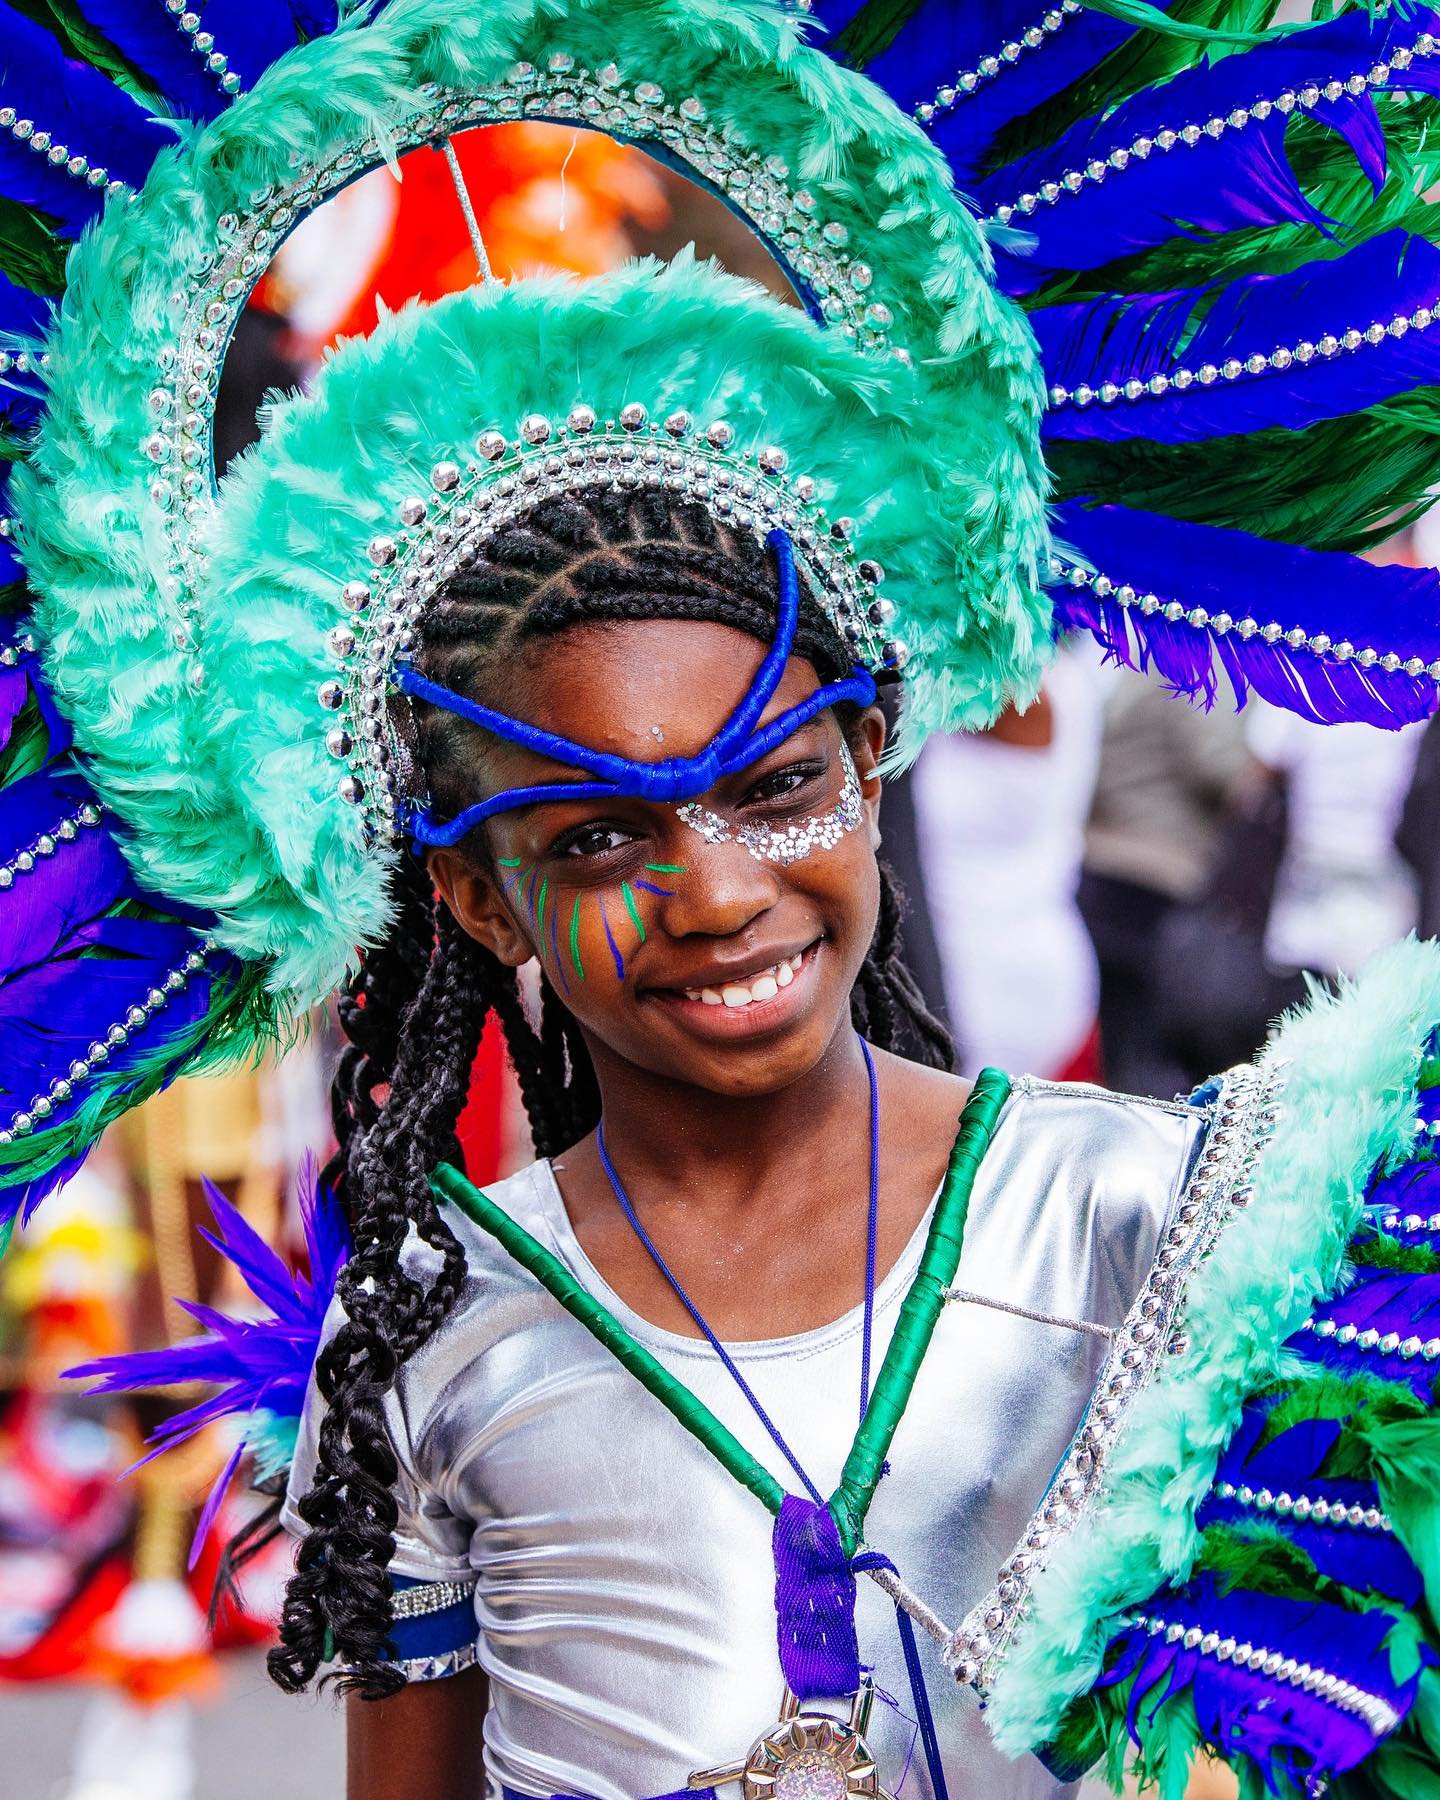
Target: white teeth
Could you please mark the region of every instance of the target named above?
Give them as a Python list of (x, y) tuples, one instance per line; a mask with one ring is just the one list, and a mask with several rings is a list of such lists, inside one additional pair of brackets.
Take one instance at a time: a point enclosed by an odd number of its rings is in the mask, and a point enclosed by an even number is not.
[(755, 1002), (762, 1002), (774, 999), (780, 990), (791, 985), (803, 962), (802, 952), (758, 974), (748, 984), (730, 983), (719, 989), (712, 987), (684, 990), (687, 998), (711, 1006), (723, 1005), (732, 1009), (738, 1009)]

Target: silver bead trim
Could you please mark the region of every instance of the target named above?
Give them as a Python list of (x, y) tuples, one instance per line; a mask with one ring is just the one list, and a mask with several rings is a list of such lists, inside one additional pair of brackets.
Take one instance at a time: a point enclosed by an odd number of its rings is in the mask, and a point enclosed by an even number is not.
[(693, 95), (671, 104), (657, 83), (638, 79), (631, 89), (613, 63), (593, 73), (557, 51), (543, 74), (528, 64), (514, 64), (507, 78), (478, 93), (428, 86), (423, 109), (387, 122), (383, 143), (377, 135), (298, 171), (291, 185), (256, 191), (249, 211), (221, 214), (214, 249), (201, 257), (172, 297), (181, 321), (174, 341), (160, 352), (150, 403), (151, 423), (140, 450), (155, 465), (148, 496), (159, 512), (168, 559), (161, 592), (178, 616), (177, 645), (192, 647), (200, 630), (195, 596), (207, 561), (202, 529), (215, 503), (213, 420), (222, 355), (241, 311), (280, 243), (311, 211), (368, 169), (424, 143), (476, 126), (530, 117), (614, 133), (632, 142), (653, 142), (721, 192), (788, 267), (824, 317), (862, 347), (910, 362), (908, 350), (891, 344), (892, 309), (871, 290), (883, 285), (883, 275), (850, 253), (848, 227), (822, 214), (814, 191), (792, 185), (784, 159), (744, 148), (708, 122), (706, 105)]
[(998, 53), (980, 58), (974, 69), (962, 71), (952, 81), (939, 86), (933, 100), (916, 105), (914, 116), (921, 125), (929, 127), (947, 115), (966, 98), (1022, 59), (1026, 52), (1039, 50), (1062, 29), (1067, 19), (1084, 10), (1079, 0), (1059, 0), (1058, 4), (1046, 11), (1036, 23), (1002, 45)]
[(1141, 1613), (1122, 1620), (1122, 1629), (1141, 1630), (1216, 1660), (1269, 1677), (1312, 1694), (1331, 1706), (1361, 1718), (1376, 1739), (1387, 1735), (1399, 1726), (1399, 1716), (1388, 1702), (1320, 1667), (1247, 1642), (1239, 1642), (1199, 1626)]
[(104, 189), (106, 195), (131, 194), (132, 190), (122, 180), (109, 180), (106, 168), (92, 165), (87, 157), (79, 153), (72, 153), (67, 144), (56, 140), (53, 133), (38, 127), (32, 119), (17, 115), (16, 107), (0, 105), (0, 131), (7, 131), (12, 138), (43, 158), (52, 168), (64, 170), (70, 177), (95, 190)]
[(1267, 355), (1255, 351), (1243, 359), (1231, 357), (1218, 365), (1208, 362), (1193, 367), (1181, 366), (1143, 381), (1133, 377), (1122, 384), (1106, 381), (1094, 386), (1082, 384), (1072, 389), (1056, 384), (1049, 389), (1050, 410), (1084, 409), (1096, 404), (1106, 408), (1122, 402), (1138, 402), (1215, 385), (1242, 381), (1334, 359), (1340, 355), (1430, 329), (1440, 315), (1440, 296), (1433, 307), (1422, 306), (1407, 314), (1397, 314), (1388, 321), (1375, 321), (1363, 329), (1350, 328), (1337, 335), (1327, 332), (1315, 340), (1303, 339), (1293, 346), (1280, 346)]
[(1252, 1174), (1278, 1117), (1276, 1102), (1284, 1081), (1280, 1065), (1264, 1062), (1230, 1070), (1208, 1112), (1210, 1123), (1202, 1147), (1158, 1247), (1156, 1257), (1124, 1324), (1115, 1332), (1108, 1355), (1069, 1450), (1015, 1552), (1000, 1571), (993, 1588), (964, 1619), (946, 1647), (943, 1660), (959, 1682), (986, 1691), (1025, 1617), (1034, 1579), (1085, 1516), (1104, 1487), (1108, 1460), (1125, 1427), (1129, 1410), (1147, 1389), (1167, 1359), (1189, 1348), (1182, 1321), (1191, 1278), (1213, 1249), (1229, 1220), (1250, 1202)]
[[(11, 644), (0, 646), (0, 667), (15, 668), (21, 660), (34, 654), (37, 648), (36, 641), (30, 633), (24, 633)], [(10, 534), (3, 528), (9, 521), (0, 520), (0, 540), (7, 540)]]
[(1229, 131), (1242, 131), (1255, 121), (1263, 122), (1275, 114), (1309, 110), (1347, 95), (1356, 96), (1386, 86), (1396, 70), (1404, 71), (1416, 57), (1432, 57), (1440, 47), (1440, 40), (1422, 31), (1410, 47), (1396, 46), (1388, 58), (1342, 78), (1286, 90), (1271, 100), (1263, 99), (1199, 123), (1193, 121), (1177, 128), (1164, 128), (1113, 148), (1106, 156), (1095, 156), (1081, 168), (1066, 170), (1056, 179), (1039, 183), (1034, 191), (1020, 194), (1013, 203), (999, 206), (992, 218), (1001, 225), (1033, 215), (1036, 211), (1123, 171), (1133, 159), (1144, 160), (1155, 153), (1193, 147), (1206, 138), (1217, 139)]
[(407, 1681), (427, 1681), (447, 1678), (474, 1666), (478, 1659), (477, 1645), (471, 1643), (437, 1656), (397, 1659), (394, 1665), (405, 1677)]
[(0, 1145), (8, 1145), (16, 1139), (27, 1137), (50, 1117), (56, 1105), (70, 1101), (76, 1089), (109, 1061), (113, 1052), (123, 1048), (164, 1010), (172, 996), (185, 990), (193, 976), (200, 972), (216, 945), (207, 939), (164, 976), (163, 985), (150, 989), (143, 1002), (129, 1008), (123, 1020), (112, 1025), (101, 1039), (90, 1045), (86, 1056), (71, 1063), (67, 1076), (56, 1079), (49, 1088), (36, 1095), (27, 1107), (12, 1115), (7, 1127), (0, 1130)]
[(37, 350), (11, 351), (0, 349), (0, 376), (17, 375), (40, 375), (50, 367), (50, 353)]
[[(190, 39), (192, 51), (200, 57), (224, 94), (231, 98), (239, 97), (242, 91), (240, 75), (228, 69), (228, 57), (216, 49), (213, 33), (202, 29), (201, 12), (191, 9), (192, 0), (164, 0), (165, 8), (174, 18), (177, 28)], [(202, 7), (204, 0), (196, 0)]]
[(1203, 607), (1186, 608), (1179, 600), (1165, 600), (1152, 592), (1140, 592), (1129, 583), (1117, 583), (1109, 574), (1097, 573), (1062, 556), (1052, 556), (1050, 567), (1051, 578), (1078, 588), (1090, 587), (1099, 598), (1111, 601), (1125, 609), (1136, 608), (1146, 616), (1160, 616), (1170, 624), (1183, 624), (1221, 636), (1232, 634), (1246, 640), (1259, 636), (1268, 644), (1282, 644), (1291, 651), (1303, 651), (1343, 663), (1352, 660), (1363, 669), (1379, 668), (1388, 673), (1402, 672), (1411, 678), (1425, 675), (1440, 681), (1440, 657), (1428, 664), (1418, 656), (1402, 657), (1399, 652), (1367, 646), (1357, 649), (1349, 640), (1334, 641), (1325, 633), (1310, 634), (1297, 625), (1289, 628), (1274, 620), (1262, 624), (1248, 614), (1237, 619), (1224, 610), (1213, 614)]
[(1381, 1229), (1389, 1235), (1405, 1237), (1440, 1232), (1440, 1212), (1424, 1216), (1414, 1213), (1403, 1215), (1393, 1211), (1382, 1215), (1378, 1222)]
[(18, 878), (34, 871), (38, 864), (56, 853), (62, 844), (74, 841), (83, 829), (92, 828), (101, 824), (102, 812), (98, 805), (87, 802), (72, 812), (65, 815), (52, 827), (39, 835), (0, 866), (0, 892), (11, 889)]
[(1422, 1360), (1430, 1363), (1440, 1360), (1440, 1337), (1422, 1339), (1416, 1335), (1401, 1337), (1394, 1331), (1381, 1334), (1372, 1328), (1361, 1328), (1349, 1323), (1338, 1326), (1332, 1318), (1306, 1319), (1299, 1328), (1302, 1333), (1310, 1333), (1322, 1341), (1331, 1341), (1362, 1354), (1375, 1353), (1382, 1357), (1395, 1357), (1405, 1361)]
[(338, 584), (343, 616), (326, 638), (338, 672), (317, 690), (318, 714), (339, 714), (326, 730), (331, 753), (344, 758), (349, 772), (338, 781), (343, 798), (363, 808), (368, 827), (392, 835), (405, 791), (406, 757), (396, 737), (388, 703), (394, 662), (411, 649), (417, 624), (437, 590), (474, 560), (494, 534), (547, 497), (589, 486), (665, 489), (703, 502), (716, 516), (763, 537), (772, 527), (787, 530), (822, 605), (859, 660), (876, 669), (901, 667), (905, 659), (901, 642), (883, 634), (871, 615), (878, 602), (870, 576), (880, 571), (859, 556), (841, 519), (832, 521), (814, 498), (816, 484), (804, 475), (786, 476), (772, 446), (741, 452), (730, 447), (734, 432), (723, 420), (700, 426), (687, 415), (671, 414), (662, 424), (646, 407), (626, 406), (627, 422), (598, 418), (589, 406), (574, 407), (564, 421), (530, 416), (513, 440), (494, 428), (479, 434), (475, 458), (437, 463), (423, 517), (410, 526), (404, 520), (418, 511), (409, 500), (399, 503), (395, 528), (370, 540), (370, 577)]
[(392, 1599), (392, 1616), (396, 1620), (424, 1617), (473, 1600), (476, 1582), (449, 1580), (398, 1590)]
[(1214, 1491), (1217, 1498), (1243, 1508), (1321, 1527), (1349, 1527), (1376, 1533), (1393, 1533), (1394, 1527), (1387, 1515), (1377, 1507), (1328, 1498), (1323, 1494), (1291, 1494), (1283, 1490), (1275, 1492), (1266, 1487), (1254, 1488), (1249, 1485), (1222, 1481), (1215, 1484)]

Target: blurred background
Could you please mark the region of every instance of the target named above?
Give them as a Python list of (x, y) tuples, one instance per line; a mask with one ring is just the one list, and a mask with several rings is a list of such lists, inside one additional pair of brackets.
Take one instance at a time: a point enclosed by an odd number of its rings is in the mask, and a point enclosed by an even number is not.
[[(957, 1038), (967, 1073), (985, 1065), (1170, 1097), (1253, 1052), (1273, 1015), (1303, 995), (1307, 978), (1351, 970), (1388, 941), (1440, 924), (1440, 734), (1311, 727), (1252, 702), (1243, 714), (1195, 711), (1078, 644), (1061, 651), (1039, 705), (980, 736), (937, 741), (886, 796), (885, 849), (909, 894), (909, 960)], [(230, 1499), (187, 1567), (197, 1510), (233, 1446), (219, 1429), (122, 1480), (157, 1420), (198, 1396), (178, 1389), (119, 1403), (84, 1399), (59, 1371), (98, 1353), (170, 1343), (195, 1329), (173, 1300), (243, 1306), (193, 1226), (205, 1217), (200, 1176), (216, 1180), (265, 1238), (294, 1247), (296, 1176), (305, 1153), (326, 1154), (334, 1027), (324, 1015), (283, 1062), (251, 1074), (180, 1084), (133, 1115), (15, 1243), (0, 1272), (0, 1793), (21, 1800), (314, 1800), (343, 1792), (340, 1713), (328, 1699), (286, 1700), (266, 1682), (262, 1660), (289, 1555), (278, 1545), (244, 1571), (242, 1597), (207, 1617), (221, 1546), (245, 1521), (247, 1500)], [(354, 183), (293, 235), (258, 291), (227, 360), (216, 445), (222, 464), (251, 442), (266, 393), (305, 382), (336, 337), (369, 329), (378, 309), (471, 284), (476, 265), (448, 170), (439, 152), (423, 149)], [(687, 243), (787, 294), (780, 272), (725, 208), (639, 152), (569, 128), (519, 123), (456, 139), (467, 185), (496, 273), (597, 272), (635, 254), (671, 255)], [(482, 1183), (528, 1159), (523, 1118), (496, 1040), (483, 1046), (462, 1131), (470, 1176)], [(1387, 557), (1429, 564), (1440, 560), (1440, 520), (1392, 542)], [(1196, 1778), (1194, 1800), (1234, 1793), (1224, 1775)]]

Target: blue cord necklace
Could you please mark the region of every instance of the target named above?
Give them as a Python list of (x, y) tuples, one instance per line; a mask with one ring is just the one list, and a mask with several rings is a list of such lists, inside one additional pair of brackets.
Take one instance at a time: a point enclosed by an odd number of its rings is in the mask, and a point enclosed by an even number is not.
[[(666, 1261), (637, 1214), (608, 1152), (602, 1123), (596, 1134), (599, 1159), (622, 1213), (640, 1243), (744, 1397), (774, 1444), (797, 1476), (818, 1512), (824, 1514), (825, 1501), (732, 1357)], [(859, 1416), (863, 1425), (869, 1402), (877, 1260), (879, 1192), (879, 1099), (877, 1074), (869, 1045), (859, 1039), (869, 1087), (870, 1135), (869, 1193), (861, 1354)], [(903, 1610), (896, 1609), (902, 1644), (916, 1708), (918, 1727), (935, 1800), (947, 1800), (947, 1790), (933, 1718), (911, 1622)], [(868, 1711), (868, 1689), (861, 1689), (851, 1726), (862, 1731)], [(890, 1566), (888, 1559), (869, 1551), (851, 1561), (851, 1570), (867, 1566)], [(710, 1772), (724, 1781), (743, 1776), (744, 1768)]]

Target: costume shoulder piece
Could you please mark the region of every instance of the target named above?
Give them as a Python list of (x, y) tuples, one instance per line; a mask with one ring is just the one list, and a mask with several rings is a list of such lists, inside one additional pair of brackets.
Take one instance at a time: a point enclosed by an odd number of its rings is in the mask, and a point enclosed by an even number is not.
[(1030, 1535), (945, 1652), (955, 1675), (987, 1691), (989, 1720), (1003, 1749), (1037, 1751), (1063, 1776), (1136, 1763), (1168, 1794), (1182, 1794), (1190, 1758), (1202, 1743), (1240, 1770), (1246, 1794), (1369, 1793), (1410, 1800), (1436, 1779), (1436, 1531), (1440, 1524), (1440, 1160), (1440, 949), (1410, 943), (1384, 955), (1360, 981), (1290, 1017), (1257, 1063), (1214, 1085), (1214, 1121), (1195, 1172)]

